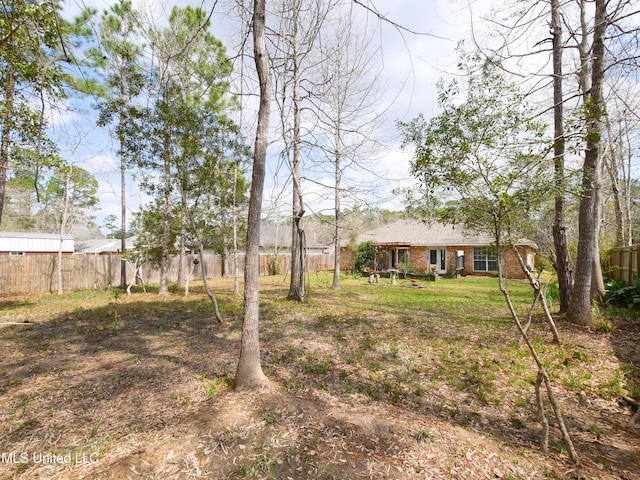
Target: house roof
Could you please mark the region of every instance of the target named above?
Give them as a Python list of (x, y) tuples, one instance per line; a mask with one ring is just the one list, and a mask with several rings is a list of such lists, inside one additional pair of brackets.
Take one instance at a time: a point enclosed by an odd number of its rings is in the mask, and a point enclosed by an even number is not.
[[(467, 229), (460, 225), (446, 225), (438, 223), (425, 223), (418, 220), (400, 220), (360, 235), (357, 239), (357, 243), (369, 241), (375, 244), (439, 247), (488, 246), (495, 242), (488, 234)], [(535, 246), (535, 242), (524, 239), (517, 244)]]
[[(0, 252), (27, 252), (50, 253), (57, 252), (60, 247), (60, 241), (61, 239), (59, 234), (54, 234), (27, 232), (0, 232)], [(62, 235), (62, 251), (66, 253), (73, 252), (74, 246), (72, 235)]]
[[(121, 250), (121, 239), (88, 239), (76, 242), (76, 252), (79, 253), (90, 254), (113, 253), (119, 253)], [(134, 243), (133, 239), (129, 238), (126, 241), (126, 248), (130, 249), (134, 248)]]
[[(60, 240), (60, 234), (54, 233), (23, 232), (22, 232), (0, 232), (0, 238), (10, 238), (29, 239)], [(65, 240), (74, 238), (71, 234), (66, 234), (62, 236)]]

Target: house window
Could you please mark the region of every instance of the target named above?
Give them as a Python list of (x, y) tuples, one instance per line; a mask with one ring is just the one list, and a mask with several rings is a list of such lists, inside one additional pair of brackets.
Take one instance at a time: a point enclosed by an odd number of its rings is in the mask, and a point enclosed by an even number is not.
[(10, 252), (9, 255), (12, 256), (25, 256), (25, 252)]
[(392, 259), (391, 268), (394, 268), (399, 265), (405, 263), (409, 263), (409, 253), (408, 249), (404, 248), (397, 248), (392, 250), (392, 254), (391, 261)]
[(474, 271), (497, 271), (498, 267), (495, 249), (487, 247), (474, 247)]

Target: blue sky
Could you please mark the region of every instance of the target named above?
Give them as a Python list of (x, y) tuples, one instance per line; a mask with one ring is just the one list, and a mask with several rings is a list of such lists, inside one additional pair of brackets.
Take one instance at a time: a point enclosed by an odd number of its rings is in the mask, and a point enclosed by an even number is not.
[[(385, 87), (380, 101), (389, 107), (377, 135), (384, 142), (371, 158), (376, 175), (362, 174), (363, 180), (375, 183), (376, 187), (366, 198), (374, 206), (395, 209), (401, 208), (401, 203), (391, 195), (392, 189), (410, 182), (408, 167), (411, 152), (401, 150), (395, 124), (397, 120), (409, 120), (422, 112), (428, 117), (436, 112), (436, 84), (440, 78), (447, 78), (456, 73), (456, 58), (454, 50), (459, 41), (470, 37), (471, 25), (471, 13), (477, 21), (492, 2), (488, 0), (479, 1), (457, 0), (370, 0), (370, 5), (392, 21), (407, 29), (403, 31), (362, 11), (363, 24), (368, 23), (377, 29), (376, 36), (382, 48), (380, 75), (380, 83)], [(104, 217), (109, 214), (120, 215), (120, 182), (115, 149), (107, 132), (95, 126), (95, 114), (89, 106), (86, 112), (70, 112), (55, 121), (59, 132), (65, 131), (67, 151), (73, 162), (81, 165), (94, 174), (100, 183), (100, 206), (95, 213), (97, 225), (102, 225)], [(290, 200), (290, 193), (280, 191), (287, 182), (281, 168), (277, 176), (277, 145), (271, 145), (265, 189), (265, 209), (272, 207), (286, 214)], [(238, 23), (219, 0), (212, 21), (212, 33), (223, 41), (230, 55), (235, 55), (234, 46), (238, 44)], [(308, 212), (323, 211), (332, 206), (333, 200), (314, 182), (307, 182), (302, 186)], [(93, 6), (101, 10), (113, 3), (100, 0), (68, 0), (63, 15), (69, 19), (84, 6)], [(149, 201), (137, 188), (131, 177), (128, 181), (127, 198), (130, 212), (137, 211), (141, 202)], [(253, 139), (254, 102), (245, 100), (242, 116), (248, 139)], [(161, 17), (174, 5), (200, 5), (199, 2), (181, 0), (180, 2), (149, 2), (157, 16)], [(134, 0), (134, 6), (140, 6), (139, 0)], [(211, 2), (201, 4), (207, 9)], [(408, 31), (424, 33), (419, 36)]]

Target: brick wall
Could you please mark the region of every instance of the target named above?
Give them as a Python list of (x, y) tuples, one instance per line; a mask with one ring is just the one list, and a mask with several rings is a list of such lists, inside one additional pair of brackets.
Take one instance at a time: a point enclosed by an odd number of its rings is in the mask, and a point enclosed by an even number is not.
[[(473, 254), (474, 250), (473, 246), (459, 247), (447, 246), (446, 268), (447, 274), (453, 274), (456, 270), (456, 265), (457, 251), (460, 250), (464, 251), (464, 274), (469, 275), (473, 274), (478, 275), (489, 275), (493, 272), (478, 271), (474, 271), (474, 258)], [(414, 269), (418, 271), (423, 272), (429, 269), (429, 247), (409, 247), (409, 254), (410, 262)], [(525, 278), (525, 274), (522, 270), (515, 254), (511, 249), (507, 249), (504, 253), (503, 270), (504, 275), (509, 278)], [(341, 270), (351, 270), (353, 266), (354, 253), (345, 248), (341, 248)], [(528, 247), (518, 247), (527, 265), (533, 267), (534, 257), (534, 252), (532, 248)], [(440, 250), (442, 246), (435, 249)]]

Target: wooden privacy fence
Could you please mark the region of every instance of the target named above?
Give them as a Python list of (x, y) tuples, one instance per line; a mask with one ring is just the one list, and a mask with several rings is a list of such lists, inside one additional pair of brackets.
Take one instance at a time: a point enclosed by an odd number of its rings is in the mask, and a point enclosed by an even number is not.
[[(19, 293), (35, 293), (56, 292), (58, 287), (57, 255), (35, 255), (15, 256), (1, 255), (0, 260), (0, 293), (8, 294)], [(93, 288), (106, 288), (120, 285), (120, 255), (74, 255), (62, 257), (63, 290)], [(260, 254), (260, 275), (270, 275), (289, 272), (290, 267), (290, 255)], [(333, 255), (307, 255), (308, 271), (333, 270)], [(216, 254), (204, 254), (204, 259), (208, 279), (221, 277), (223, 273), (222, 257)], [(160, 272), (157, 266), (148, 263), (142, 265), (141, 272), (145, 283), (158, 284), (160, 279)], [(173, 256), (169, 258), (168, 282), (177, 282), (179, 267), (179, 256)], [(194, 265), (193, 261), (197, 255), (187, 255), (187, 263), (189, 271), (193, 268), (191, 279), (201, 279), (201, 263)], [(233, 257), (226, 257), (225, 271), (227, 275), (233, 276)], [(244, 254), (238, 254), (239, 275), (243, 275), (244, 261)], [(133, 266), (128, 266), (127, 277), (129, 281), (134, 277)]]
[(608, 262), (609, 277), (620, 280), (624, 280), (633, 284), (635, 276), (640, 275), (640, 255), (639, 253), (640, 245), (635, 245), (630, 247), (622, 247), (611, 250)]

